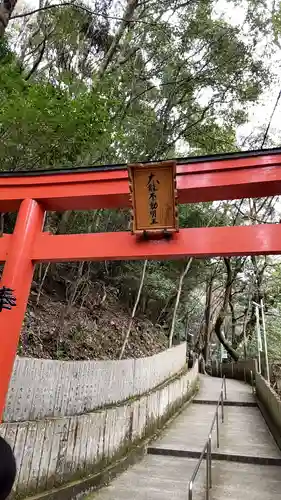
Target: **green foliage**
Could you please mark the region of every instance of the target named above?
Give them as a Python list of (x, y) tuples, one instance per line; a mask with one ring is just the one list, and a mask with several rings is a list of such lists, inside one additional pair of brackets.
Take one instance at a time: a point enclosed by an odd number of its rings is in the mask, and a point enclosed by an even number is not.
[(6, 38), (2, 38), (1, 40), (0, 38), (0, 58), (1, 64), (6, 64), (12, 61), (14, 57), (13, 54), (10, 49), (9, 46), (8, 42)]
[[(273, 312), (271, 309), (270, 314), (266, 315), (266, 327), (267, 343), (268, 355), (269, 363), (281, 362), (281, 329), (280, 314), (281, 310), (279, 309)], [(247, 353), (249, 357), (257, 357), (257, 341), (256, 336), (253, 336), (249, 343), (247, 347)], [(263, 331), (261, 326), (261, 335), (263, 340)], [(240, 351), (243, 357), (242, 349)], [(263, 350), (264, 352), (264, 345)]]
[(149, 268), (148, 273), (147, 280), (146, 278), (144, 293), (149, 296), (153, 299), (159, 301), (163, 301), (163, 303), (169, 299), (176, 291), (176, 282), (170, 277), (163, 272), (163, 268), (156, 266), (152, 264)]
[(73, 165), (82, 161), (92, 147), (93, 143), (97, 144), (96, 151), (101, 148), (104, 140), (109, 132), (108, 127), (108, 115), (110, 104), (109, 100), (105, 100), (100, 92), (82, 92), (75, 96), (71, 95), (69, 91), (47, 81), (41, 82), (35, 81), (27, 82), (20, 71), (18, 65), (7, 59), (0, 67), (0, 97), (2, 104), (0, 110), (0, 134), (2, 138), (0, 152), (1, 170), (11, 170), (30, 169)]
[[(46, 95), (46, 81), (68, 90), (59, 104), (49, 96), (51, 109), (57, 106), (63, 125), (57, 129), (57, 135), (73, 136), (74, 140), (69, 152), (59, 155), (56, 146), (53, 154), (49, 154), (52, 165), (66, 163), (135, 161), (176, 155), (177, 143), (180, 138), (192, 152), (202, 154), (236, 149), (236, 127), (247, 121), (247, 105), (257, 99), (270, 77), (269, 72), (264, 70), (263, 62), (255, 53), (255, 41), (249, 37), (245, 41), (240, 35), (239, 29), (214, 16), (215, 3), (211, 0), (186, 3), (181, 7), (176, 0), (169, 2), (148, 3), (143, 10), (137, 8), (135, 14), (136, 20), (140, 14), (140, 21), (131, 25), (124, 32), (105, 74), (100, 78), (99, 73), (100, 67), (114, 38), (109, 28), (110, 20), (107, 16), (111, 2), (96, 1), (92, 11), (103, 12), (98, 17), (82, 4), (48, 10), (39, 14), (26, 27), (26, 35), (32, 56), (23, 61), (24, 73), (44, 86), (42, 90)], [(166, 10), (174, 11), (174, 20), (167, 22)], [(86, 100), (93, 111), (93, 125), (85, 102), (81, 102)], [(11, 134), (9, 152), (14, 150), (15, 137)], [(49, 123), (47, 123), (46, 151), (49, 145)], [(70, 105), (69, 99), (74, 101), (75, 112)], [(47, 105), (44, 95), (41, 109)], [(43, 48), (42, 62), (37, 65)], [(14, 163), (18, 161), (19, 154), (15, 153)], [(100, 124), (100, 129), (96, 129), (96, 119)], [(50, 110), (50, 119), (56, 121)], [(66, 131), (64, 121), (69, 124)], [(38, 116), (34, 121), (38, 126)], [(88, 131), (86, 123), (91, 123)], [(41, 104), (36, 101), (33, 106)]]

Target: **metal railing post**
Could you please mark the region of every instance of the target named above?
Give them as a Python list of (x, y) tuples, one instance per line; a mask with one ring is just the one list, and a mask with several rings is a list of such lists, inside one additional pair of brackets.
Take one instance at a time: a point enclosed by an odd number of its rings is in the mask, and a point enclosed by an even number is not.
[(219, 448), (219, 419), (218, 410), (216, 413), (216, 426), (217, 430), (216, 428), (217, 432), (217, 448)]
[(188, 484), (188, 500), (193, 500), (193, 485), (196, 478), (201, 465), (204, 459), (206, 463), (206, 483), (205, 500), (210, 500), (210, 491), (212, 487), (212, 434), (216, 424), (216, 442), (218, 449), (220, 444), (219, 427), (220, 424), (219, 419), (219, 407), (221, 404), (221, 418), (224, 423), (224, 402), (226, 399), (226, 390), (225, 375), (222, 381), (218, 400), (215, 413), (212, 422), (208, 436), (208, 438), (203, 447), (202, 452)]
[(250, 374), (251, 382), (252, 392), (254, 394), (255, 394), (254, 387), (254, 385), (253, 372), (251, 369)]
[(194, 482), (190, 481), (188, 487), (188, 500), (192, 500), (193, 498), (193, 483)]
[(208, 442), (209, 450), (209, 487), (211, 490), (212, 486), (212, 440), (211, 435), (210, 433), (209, 440), (209, 444)]
[(206, 452), (206, 500), (209, 500), (209, 480), (210, 482), (209, 474), (210, 470), (209, 467), (209, 443), (208, 441)]

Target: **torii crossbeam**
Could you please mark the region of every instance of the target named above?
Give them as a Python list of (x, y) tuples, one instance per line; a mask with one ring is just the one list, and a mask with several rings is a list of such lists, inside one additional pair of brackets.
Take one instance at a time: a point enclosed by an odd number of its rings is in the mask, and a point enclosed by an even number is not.
[[(69, 235), (51, 235), (42, 231), (46, 211), (87, 210), (102, 208), (125, 208), (130, 206), (128, 175), (126, 165), (113, 166), (31, 172), (0, 172), (0, 212), (18, 211), (14, 234), (0, 237), (0, 261), (5, 263), (1, 284), (14, 289), (18, 305), (10, 311), (4, 310), (0, 313), (0, 416), (3, 410), (33, 276), (34, 266), (37, 262), (54, 262), (88, 260), (168, 259), (172, 258), (265, 254), (281, 254), (281, 225), (269, 224), (239, 227), (220, 227), (181, 229), (170, 241), (160, 240), (139, 242), (128, 232)], [(177, 187), (179, 204), (188, 203), (281, 195), (281, 149), (268, 150), (191, 158), (177, 160)]]

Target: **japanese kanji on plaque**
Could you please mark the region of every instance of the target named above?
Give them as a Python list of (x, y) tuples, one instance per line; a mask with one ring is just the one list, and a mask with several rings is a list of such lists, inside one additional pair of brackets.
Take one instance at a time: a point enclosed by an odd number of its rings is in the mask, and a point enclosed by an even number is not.
[(176, 202), (177, 198), (176, 189), (176, 163), (172, 161), (147, 164), (132, 164), (128, 166), (130, 191), (133, 212), (132, 217), (132, 234), (151, 233), (170, 233), (178, 231), (178, 222)]

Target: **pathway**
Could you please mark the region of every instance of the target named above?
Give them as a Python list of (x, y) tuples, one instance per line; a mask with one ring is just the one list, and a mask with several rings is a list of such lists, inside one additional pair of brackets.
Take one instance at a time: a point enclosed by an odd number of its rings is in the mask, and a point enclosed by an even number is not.
[[(281, 498), (281, 453), (269, 431), (257, 406), (249, 386), (239, 381), (227, 380), (227, 404), (225, 408), (225, 422), (220, 427), (220, 448), (215, 450), (215, 459), (212, 464), (212, 472), (213, 486), (211, 494), (211, 500), (239, 500), (241, 495), (249, 500), (276, 500)], [(193, 403), (185, 409), (159, 439), (149, 445), (147, 456), (138, 464), (128, 470), (106, 487), (90, 497), (95, 500), (187, 500), (187, 485), (205, 443), (214, 414), (222, 379), (201, 376), (200, 390)], [(203, 462), (194, 486), (194, 500), (204, 500), (205, 465)]]

